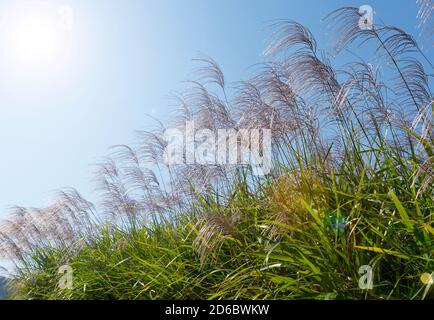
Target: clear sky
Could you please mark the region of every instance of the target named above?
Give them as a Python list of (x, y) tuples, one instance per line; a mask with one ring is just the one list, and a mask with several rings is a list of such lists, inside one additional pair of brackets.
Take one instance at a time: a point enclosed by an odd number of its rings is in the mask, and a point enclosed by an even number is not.
[(249, 66), (262, 61), (261, 53), (265, 47), (268, 32), (265, 27), (270, 20), (281, 18), (294, 19), (309, 27), (319, 41), (319, 46), (328, 49), (329, 44), (321, 18), (338, 7), (369, 4), (383, 21), (399, 26), (416, 36), (417, 12), (416, 0), (384, 1), (354, 1), (272, 0), (268, 1), (236, 0), (205, 1), (201, 0), (162, 0), (156, 1), (134, 0), (41, 0), (37, 1), (15, 0), (0, 0), (0, 218), (4, 217), (6, 209), (11, 205), (36, 206), (46, 205), (58, 187), (74, 187), (93, 200), (92, 164), (107, 154), (109, 145), (133, 142), (133, 130), (149, 127), (150, 121), (145, 115), (150, 114), (163, 120), (171, 109), (168, 93), (183, 88), (182, 81), (192, 77), (192, 72), (197, 65), (191, 60), (200, 53), (208, 55), (219, 62), (229, 82), (249, 77)]

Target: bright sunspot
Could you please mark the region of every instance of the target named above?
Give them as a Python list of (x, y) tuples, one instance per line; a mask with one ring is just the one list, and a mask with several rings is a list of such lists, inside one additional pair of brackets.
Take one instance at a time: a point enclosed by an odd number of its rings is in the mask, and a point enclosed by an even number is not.
[(53, 66), (60, 61), (67, 48), (69, 34), (72, 27), (72, 10), (69, 6), (57, 7), (51, 7), (39, 5), (27, 5), (11, 8), (7, 18), (3, 25), (3, 47), (8, 52), (13, 64), (19, 67), (31, 68)]
[(11, 31), (12, 43), (13, 49), (20, 60), (37, 63), (49, 60), (54, 58), (58, 52), (60, 43), (58, 32), (56, 32), (56, 26), (48, 19), (44, 19), (43, 15), (40, 17), (36, 16), (34, 17), (29, 17), (20, 22), (19, 20), (12, 26)]
[(0, 61), (3, 75), (0, 83), (4, 92), (10, 97), (17, 97), (21, 99), (31, 99), (44, 95), (51, 90), (65, 86), (71, 79), (72, 74), (77, 70), (74, 57), (73, 40), (74, 31), (73, 24), (73, 11), (70, 6), (39, 1), (14, 2), (9, 5), (4, 5), (0, 13)]

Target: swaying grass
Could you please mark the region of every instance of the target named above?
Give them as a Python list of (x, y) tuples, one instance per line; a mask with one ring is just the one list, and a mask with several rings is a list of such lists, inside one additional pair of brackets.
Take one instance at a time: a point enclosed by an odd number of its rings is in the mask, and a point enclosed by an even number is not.
[[(337, 48), (344, 48), (362, 38), (364, 45), (370, 40), (384, 60), (391, 62), (387, 75), (393, 77), (388, 86), (370, 64), (360, 60), (347, 65), (345, 69), (337, 70), (317, 52), (315, 40), (309, 30), (292, 21), (279, 22), (268, 52), (272, 57), (252, 80), (238, 85), (230, 101), (223, 75), (213, 60), (206, 60), (207, 67), (199, 72), (203, 82), (194, 82), (195, 88), (185, 97), (179, 97), (182, 113), (172, 122), (177, 126), (187, 119), (195, 119), (201, 128), (270, 128), (273, 133), (273, 171), (263, 178), (255, 176), (247, 166), (241, 166), (229, 169), (221, 166), (163, 166), (161, 159), (165, 144), (159, 131), (140, 133), (139, 148), (118, 147), (110, 158), (99, 167), (98, 175), (103, 193), (101, 214), (75, 191), (64, 192), (53, 206), (42, 210), (19, 208), (0, 231), (3, 250), (13, 257), (17, 267), (13, 282), (15, 298), (54, 299), (433, 299), (434, 295), (431, 285), (420, 281), (422, 273), (434, 274), (433, 175), (432, 95), (429, 86), (429, 78), (417, 56), (425, 59), (412, 37), (396, 27), (378, 26), (371, 30), (359, 30), (357, 8), (343, 8), (331, 14), (335, 27), (346, 30), (337, 41)], [(373, 288), (365, 291), (359, 287), (359, 268), (366, 265), (372, 267)], [(59, 284), (64, 274), (57, 272), (66, 263), (73, 269), (73, 287), (63, 290)], [(144, 165), (150, 161), (157, 169), (156, 173)], [(221, 89), (220, 95), (209, 90), (213, 85)]]
[[(308, 190), (313, 186), (311, 177), (297, 177), (298, 186), (293, 190), (292, 179), (282, 176), (276, 181), (253, 192), (246, 183), (238, 183), (230, 194), (230, 201), (223, 205), (219, 201), (227, 198), (204, 201), (202, 210), (213, 214), (187, 215), (169, 223), (151, 224), (147, 227), (131, 228), (127, 232), (117, 229), (111, 232), (105, 231), (94, 244), (77, 250), (72, 248), (48, 249), (34, 252), (28, 264), (18, 276), (26, 297), (41, 299), (270, 299), (330, 298), (349, 299), (426, 298), (425, 286), (420, 282), (420, 275), (433, 269), (433, 243), (432, 217), (423, 213), (432, 211), (432, 198), (416, 199), (416, 194), (404, 188), (406, 183), (397, 184), (394, 169), (381, 166), (375, 174), (378, 178), (356, 177), (353, 181), (344, 175), (334, 175), (333, 189), (317, 182), (315, 190)], [(74, 269), (74, 286), (72, 290), (60, 290), (58, 285), (61, 275), (57, 275), (58, 267), (66, 262)], [(374, 289), (369, 291), (358, 289), (359, 267), (367, 264), (373, 267)], [(346, 220), (342, 230), (332, 223), (339, 216)], [(345, 181), (344, 188), (337, 188), (342, 177)]]

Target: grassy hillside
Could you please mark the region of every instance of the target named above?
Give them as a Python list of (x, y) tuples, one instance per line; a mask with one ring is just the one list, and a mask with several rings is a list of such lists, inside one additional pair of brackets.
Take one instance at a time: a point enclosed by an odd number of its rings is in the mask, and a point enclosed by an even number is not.
[[(0, 230), (3, 252), (7, 252), (17, 265), (15, 298), (60, 299), (428, 299), (434, 298), (431, 279), (434, 275), (433, 172), (432, 96), (424, 67), (430, 64), (412, 37), (396, 27), (378, 26), (365, 31), (358, 27), (358, 8), (344, 8), (329, 15), (335, 29), (336, 53), (363, 45), (364, 51), (373, 54), (387, 70), (384, 74), (360, 57), (338, 68), (318, 50), (314, 37), (308, 29), (293, 21), (277, 22), (267, 53), (268, 59), (249, 80), (229, 86), (214, 60), (206, 59), (198, 77), (184, 95), (178, 97), (180, 111), (167, 126), (162, 125), (151, 131), (139, 132), (137, 147), (117, 146), (109, 158), (99, 166), (97, 174), (102, 202), (97, 208), (74, 190), (62, 190), (53, 205), (42, 209), (15, 208), (12, 216)], [(249, 165), (166, 165), (162, 159), (167, 142), (163, 137), (164, 127), (185, 129), (185, 120), (194, 120), (197, 129), (272, 129), (272, 171), (264, 176), (257, 176)], [(372, 288), (366, 288), (363, 276), (367, 269), (372, 271)], [(72, 272), (69, 279), (58, 269), (65, 265)], [(70, 280), (71, 287), (62, 285)]]
[[(192, 214), (172, 221), (137, 228), (132, 226), (126, 231), (118, 229), (104, 232), (95, 243), (79, 248), (44, 249), (32, 255), (31, 269), (25, 268), (19, 276), (23, 281), (26, 296), (45, 299), (242, 299), (291, 299), (306, 298), (323, 299), (327, 298), (352, 299), (424, 298), (433, 297), (420, 281), (420, 275), (433, 269), (433, 236), (428, 211), (422, 209), (419, 216), (416, 208), (432, 207), (432, 200), (425, 198), (426, 202), (414, 201), (405, 188), (392, 193), (390, 183), (396, 179), (389, 166), (390, 182), (362, 177), (352, 183), (345, 178), (345, 188), (330, 189), (318, 182), (312, 191), (311, 176), (299, 177), (301, 185), (292, 184), (290, 174), (281, 177), (270, 186), (261, 186), (261, 191), (251, 190), (244, 184), (238, 184), (233, 191), (222, 199), (211, 197), (204, 202), (201, 213)], [(61, 277), (56, 274), (59, 266), (67, 261), (74, 271), (74, 286), (72, 290), (62, 290), (57, 287)], [(372, 265), (374, 289), (367, 291), (358, 288), (360, 265)], [(334, 224), (341, 219), (342, 224)]]

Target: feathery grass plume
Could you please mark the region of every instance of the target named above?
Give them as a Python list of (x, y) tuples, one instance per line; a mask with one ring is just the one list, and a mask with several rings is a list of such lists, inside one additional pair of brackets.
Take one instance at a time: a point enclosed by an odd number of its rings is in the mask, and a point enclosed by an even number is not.
[[(421, 30), (420, 35), (423, 44), (429, 41), (432, 41), (433, 32), (434, 28), (434, 21), (432, 18), (434, 4), (432, 0), (418, 0), (416, 1), (419, 6), (417, 17), (419, 19), (418, 28)], [(433, 46), (432, 42), (427, 44)]]

